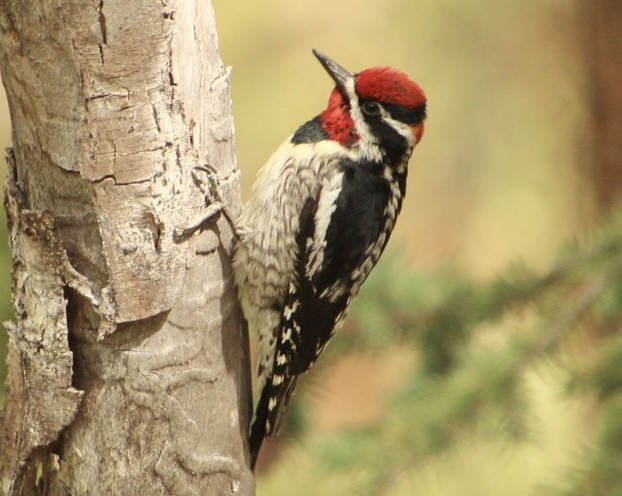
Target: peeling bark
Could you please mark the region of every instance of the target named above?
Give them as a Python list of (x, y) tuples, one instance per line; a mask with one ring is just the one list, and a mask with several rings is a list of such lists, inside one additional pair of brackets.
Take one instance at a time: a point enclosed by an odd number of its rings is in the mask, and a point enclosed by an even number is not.
[(53, 2), (49, 0), (4, 0), (0, 9), (0, 67), (10, 106), (14, 141), (5, 196), (13, 257), (12, 278), (17, 322), (9, 324), (9, 367), (5, 410), (0, 413), (0, 491), (4, 494), (176, 494), (253, 494), (253, 479), (247, 464), (246, 441), (250, 404), (247, 337), (233, 288), (229, 262), (233, 233), (225, 218), (219, 218), (180, 242), (174, 232), (200, 220), (210, 205), (211, 192), (192, 169), (208, 164), (218, 172), (220, 195), (235, 215), (240, 208), (238, 171), (234, 159), (229, 72), (219, 59), (213, 11), (208, 1), (101, 0), (94, 2)]

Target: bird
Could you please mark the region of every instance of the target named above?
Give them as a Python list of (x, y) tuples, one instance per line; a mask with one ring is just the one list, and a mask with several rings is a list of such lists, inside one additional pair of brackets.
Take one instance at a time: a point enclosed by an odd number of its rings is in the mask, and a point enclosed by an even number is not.
[(324, 110), (296, 130), (274, 153), (260, 170), (239, 219), (232, 263), (235, 283), (244, 317), (258, 335), (257, 367), (259, 396), (249, 431), (250, 464), (253, 471), (264, 439), (277, 433), (285, 409), (300, 376), (311, 368), (345, 316), (349, 305), (381, 255), (391, 235), (405, 195), (409, 158), (423, 136), (427, 102), (424, 91), (402, 71), (386, 66), (372, 67), (353, 74), (316, 49), (312, 51), (335, 84)]

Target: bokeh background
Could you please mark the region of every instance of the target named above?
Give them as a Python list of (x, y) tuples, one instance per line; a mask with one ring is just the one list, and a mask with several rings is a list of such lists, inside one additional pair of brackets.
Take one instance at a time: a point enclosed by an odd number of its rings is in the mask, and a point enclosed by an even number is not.
[[(612, 8), (620, 0), (471, 0), (380, 0), (295, 2), (290, 0), (265, 0), (261, 2), (214, 0), (223, 61), (233, 67), (233, 96), (238, 162), (243, 174), (243, 197), (247, 196), (257, 170), (286, 137), (325, 106), (332, 83), (310, 52), (315, 46), (353, 72), (373, 65), (390, 65), (405, 71), (425, 89), (429, 101), (426, 133), (411, 161), (407, 197), (388, 251), (378, 270), (399, 271), (401, 265), (424, 274), (448, 265), (475, 281), (486, 281), (518, 260), (537, 271), (549, 268), (566, 239), (585, 236), (601, 220), (615, 199), (615, 178), (603, 180), (603, 171), (597, 168), (602, 110), (597, 105), (602, 78), (609, 88), (621, 80), (603, 76), (603, 29), (607, 34), (607, 4)], [(594, 406), (590, 398), (569, 400), (561, 394), (566, 376), (560, 364), (550, 363), (537, 367), (525, 379), (535, 434), (519, 444), (473, 438), (412, 470), (386, 494), (465, 495), (514, 495), (545, 494), (541, 489), (562, 479), (580, 453), (590, 449), (594, 434)], [(403, 363), (416, 358), (394, 350), (386, 354), (354, 351), (334, 359), (306, 399), (316, 421), (313, 427), (329, 434), (344, 427), (360, 426), (379, 415), (382, 391), (399, 381)], [(281, 449), (264, 467), (259, 480), (259, 494), (348, 494), (348, 475), (316, 489), (304, 485), (305, 478), (299, 475), (309, 468), (303, 444)], [(10, 319), (9, 260), (4, 215), (0, 221), (0, 319)], [(10, 126), (5, 99), (0, 97), (0, 146), (9, 146)], [(0, 331), (0, 355), (5, 353), (6, 332)], [(619, 51), (609, 56), (620, 61)]]
[(352, 71), (375, 65), (390, 65), (404, 70), (424, 88), (429, 100), (429, 116), (425, 137), (414, 157), (408, 183), (408, 199), (393, 242), (405, 248), (416, 264), (434, 264), (454, 256), (465, 269), (484, 276), (517, 257), (542, 265), (556, 250), (560, 240), (581, 229), (590, 213), (591, 191), (583, 179), (580, 155), (585, 152), (587, 109), (581, 20), (576, 18), (576, 2), (557, 0), (444, 2), (384, 0), (299, 2), (270, 0), (255, 8), (236, 2), (215, 1), (222, 54), (225, 63), (233, 66), (233, 92), (239, 163), (247, 192), (257, 169), (296, 127), (323, 108), (332, 84), (309, 50), (318, 48)]

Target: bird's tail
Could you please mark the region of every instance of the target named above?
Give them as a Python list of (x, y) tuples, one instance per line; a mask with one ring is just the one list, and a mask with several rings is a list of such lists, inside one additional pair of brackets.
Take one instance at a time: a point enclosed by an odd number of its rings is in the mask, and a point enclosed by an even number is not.
[(251, 461), (251, 469), (254, 470), (258, 455), (262, 445), (263, 441), (268, 434), (267, 429), (267, 424), (268, 404), (269, 398), (267, 385), (263, 389), (251, 425), (249, 439), (249, 445)]
[(254, 470), (258, 455), (265, 438), (276, 434), (280, 426), (283, 415), (283, 413), (296, 384), (296, 377), (289, 377), (285, 380), (281, 379), (277, 384), (274, 379), (279, 375), (273, 375), (266, 383), (261, 393), (251, 425), (249, 439), (249, 446), (251, 461), (251, 469)]

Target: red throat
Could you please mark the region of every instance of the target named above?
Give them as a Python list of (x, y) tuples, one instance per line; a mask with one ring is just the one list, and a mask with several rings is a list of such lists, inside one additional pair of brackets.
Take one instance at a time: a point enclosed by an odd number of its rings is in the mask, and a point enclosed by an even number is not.
[(339, 91), (336, 87), (332, 92), (328, 102), (328, 106), (320, 115), (320, 119), (322, 127), (330, 139), (338, 142), (343, 146), (348, 147), (358, 141), (359, 137), (356, 132), (354, 123), (349, 113), (347, 104)]

